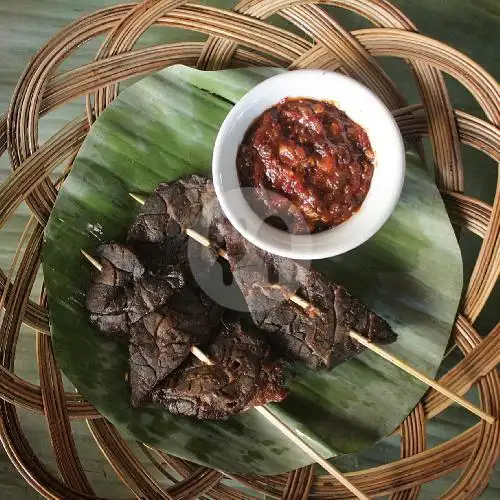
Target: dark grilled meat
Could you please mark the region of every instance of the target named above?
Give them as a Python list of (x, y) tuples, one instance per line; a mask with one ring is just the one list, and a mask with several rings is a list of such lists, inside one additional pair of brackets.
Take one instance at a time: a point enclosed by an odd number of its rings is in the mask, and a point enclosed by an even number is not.
[(148, 313), (156, 310), (167, 304), (170, 298), (181, 290), (186, 284), (185, 277), (178, 266), (165, 266), (160, 274), (154, 274), (149, 271), (145, 273), (136, 281), (128, 294), (127, 301), (127, 311), (130, 323), (132, 324)]
[(128, 246), (114, 243), (100, 245), (95, 251), (102, 265), (101, 271), (94, 271), (91, 280), (91, 284), (87, 293), (86, 304), (90, 314), (90, 323), (106, 334), (121, 337), (127, 336), (130, 331), (130, 326), (146, 314), (164, 305), (173, 294), (181, 289), (185, 284), (185, 279), (178, 266), (165, 266), (161, 273), (153, 274), (145, 268), (136, 255)]
[(205, 342), (219, 321), (220, 308), (212, 301), (194, 284), (187, 284), (179, 266), (166, 265), (156, 275), (146, 268), (131, 249), (123, 245), (113, 243), (100, 246), (97, 251), (102, 267), (101, 272), (97, 271), (93, 274), (92, 282), (87, 294), (87, 307), (90, 313), (90, 322), (104, 333), (118, 337), (130, 337), (130, 378), (132, 389), (132, 405), (137, 406), (147, 400), (154, 386), (182, 363), (189, 354), (190, 346)]
[(283, 387), (284, 377), (281, 366), (270, 359), (270, 350), (265, 340), (252, 330), (243, 330), (240, 321), (222, 326), (221, 331), (207, 348), (207, 353), (215, 365), (203, 365), (197, 360), (192, 360), (182, 366), (160, 384), (153, 392), (153, 400), (161, 405), (171, 413), (195, 417), (199, 419), (223, 419), (246, 410), (254, 406), (283, 400), (287, 395)]
[[(348, 337), (349, 329), (353, 329), (375, 343), (390, 343), (396, 341), (396, 335), (385, 320), (376, 315), (357, 299), (351, 296), (343, 287), (328, 280), (315, 270), (306, 268), (293, 260), (275, 256), (258, 248), (244, 239), (226, 219), (217, 226), (224, 241), (233, 276), (245, 296), (253, 320), (257, 327), (270, 333), (269, 341), (276, 350), (292, 360), (300, 361), (313, 369), (330, 368), (357, 355), (365, 348)], [(277, 283), (306, 300), (318, 310), (320, 314), (314, 314), (303, 309), (289, 300), (282, 288), (272, 287)]]
[[(192, 175), (174, 182), (159, 184), (140, 210), (128, 233), (127, 242), (134, 249), (141, 260), (148, 263), (148, 268), (154, 272), (161, 271), (164, 266), (171, 264), (180, 264), (187, 277), (190, 273), (187, 252), (188, 237), (184, 231), (189, 228), (195, 229), (204, 234), (208, 234), (209, 228), (213, 221), (223, 216), (216, 198), (212, 180)], [(213, 253), (201, 246), (197, 250), (201, 258), (213, 262)]]
[(166, 377), (184, 361), (190, 354), (190, 347), (207, 342), (219, 320), (220, 308), (213, 303), (200, 289), (187, 286), (172, 297), (165, 306), (144, 316), (131, 326), (130, 349), (130, 381), (132, 389), (132, 406), (138, 406), (148, 399), (149, 394), (155, 385)]
[(124, 245), (113, 243), (99, 245), (95, 251), (101, 263), (102, 271), (95, 270), (92, 274), (91, 283), (86, 298), (86, 306), (90, 313), (90, 323), (105, 334), (115, 336), (126, 336), (129, 332), (129, 321), (127, 313), (127, 303), (132, 283), (143, 275), (144, 267), (131, 249)]

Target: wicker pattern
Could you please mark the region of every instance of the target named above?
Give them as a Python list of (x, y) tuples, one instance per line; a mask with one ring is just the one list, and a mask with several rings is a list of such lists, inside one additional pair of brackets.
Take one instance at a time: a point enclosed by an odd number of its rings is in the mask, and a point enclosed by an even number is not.
[[(472, 327), (495, 285), (500, 266), (500, 183), (492, 206), (464, 194), (460, 143), (474, 147), (500, 162), (500, 90), (495, 80), (469, 58), (442, 43), (419, 34), (412, 22), (385, 0), (338, 0), (327, 2), (272, 0), (241, 0), (232, 12), (173, 0), (147, 0), (138, 4), (117, 5), (79, 19), (51, 39), (33, 59), (18, 83), (8, 114), (0, 119), (0, 154), (9, 151), (13, 172), (0, 188), (0, 224), (4, 226), (20, 203), (26, 200), (33, 214), (20, 240), (16, 260), (10, 270), (0, 271), (1, 308), (5, 309), (0, 328), (0, 436), (9, 457), (26, 480), (46, 498), (94, 498), (92, 487), (85, 475), (76, 450), (70, 427), (70, 419), (86, 419), (99, 448), (134, 496), (145, 498), (189, 499), (205, 495), (217, 500), (252, 498), (220, 482), (226, 475), (142, 446), (144, 453), (167, 478), (173, 468), (184, 479), (168, 489), (162, 488), (143, 467), (113, 426), (76, 393), (65, 393), (51, 346), (45, 297), (36, 303), (28, 299), (39, 267), (43, 230), (64, 176), (54, 184), (48, 174), (64, 161), (68, 170), (92, 122), (118, 94), (117, 81), (179, 63), (211, 70), (244, 65), (275, 65), (293, 68), (320, 68), (341, 70), (374, 89), (392, 110), (405, 137), (418, 145), (422, 136), (431, 137), (438, 184), (453, 223), (477, 234), (483, 241), (452, 335), (464, 358), (440, 380), (461, 396), (476, 384), (485, 411), (500, 416), (500, 380), (495, 368), (500, 350), (500, 323), (483, 339)], [(500, 448), (500, 424), (479, 423), (454, 438), (428, 450), (426, 446), (426, 422), (450, 406), (450, 401), (431, 389), (399, 428), (401, 439), (401, 459), (393, 463), (348, 474), (351, 481), (369, 495), (390, 495), (390, 499), (415, 499), (422, 484), (461, 468), (461, 475), (442, 498), (475, 498), (485, 489)], [(273, 477), (232, 477), (254, 490), (278, 499), (349, 498), (351, 494), (329, 476), (317, 476), (312, 466)], [(38, 460), (21, 430), (15, 407), (22, 407), (45, 415), (60, 474), (56, 476)], [(22, 322), (36, 329), (40, 386), (31, 385), (13, 373), (17, 337)], [(38, 143), (38, 122), (41, 116), (69, 100), (86, 95), (86, 111), (40, 147)], [(406, 105), (396, 86), (382, 70), (375, 59), (382, 56), (401, 58), (411, 67), (421, 95), (422, 105)], [(135, 42), (152, 24), (198, 31), (209, 35), (205, 43), (175, 43), (133, 50)], [(484, 111), (484, 120), (452, 108), (442, 73), (450, 74), (470, 91)], [(55, 75), (58, 66), (75, 48), (102, 33), (107, 36), (93, 63)], [(373, 28), (347, 32), (318, 5), (326, 2), (356, 12), (371, 21)], [(303, 31), (302, 37), (266, 23), (265, 19), (276, 12)]]

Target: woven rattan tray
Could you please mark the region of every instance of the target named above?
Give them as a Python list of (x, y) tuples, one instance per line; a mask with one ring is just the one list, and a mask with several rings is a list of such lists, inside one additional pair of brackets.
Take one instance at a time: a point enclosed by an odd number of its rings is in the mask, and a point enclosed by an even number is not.
[[(76, 450), (69, 420), (84, 419), (107, 460), (135, 496), (142, 498), (190, 498), (236, 499), (253, 498), (223, 483), (224, 473), (202, 467), (151, 449), (143, 449), (157, 467), (174, 469), (183, 479), (166, 490), (148, 473), (117, 431), (77, 394), (65, 392), (52, 350), (44, 295), (37, 304), (29, 298), (40, 264), (42, 236), (61, 182), (52, 183), (48, 174), (64, 161), (68, 170), (92, 123), (118, 93), (116, 82), (178, 63), (212, 70), (235, 66), (255, 65), (334, 69), (353, 76), (377, 92), (394, 114), (405, 138), (417, 143), (423, 135), (431, 137), (438, 185), (453, 223), (478, 235), (483, 242), (460, 307), (452, 337), (464, 358), (440, 380), (457, 394), (463, 394), (476, 384), (484, 410), (498, 417), (500, 410), (500, 381), (496, 370), (500, 349), (500, 324), (482, 339), (473, 326), (496, 283), (500, 266), (500, 188), (492, 206), (464, 194), (460, 143), (474, 147), (499, 162), (500, 156), (500, 90), (495, 80), (470, 59), (446, 45), (419, 34), (412, 22), (385, 0), (337, 0), (330, 3), (357, 12), (377, 27), (349, 33), (314, 2), (292, 2), (280, 0), (241, 0), (232, 12), (171, 0), (147, 0), (138, 4), (117, 5), (81, 18), (52, 38), (34, 57), (17, 85), (8, 114), (0, 119), (0, 152), (9, 151), (13, 172), (0, 188), (0, 223), (5, 226), (21, 202), (26, 201), (33, 215), (20, 240), (15, 275), (8, 270), (0, 271), (1, 303), (4, 312), (0, 328), (0, 437), (9, 456), (22, 476), (46, 498), (95, 498)], [(442, 498), (476, 498), (486, 487), (498, 455), (500, 424), (479, 423), (459, 435), (429, 450), (426, 446), (426, 421), (443, 412), (452, 402), (431, 389), (399, 428), (401, 439), (401, 460), (346, 476), (368, 495), (389, 495), (394, 499), (417, 498), (420, 485), (460, 469), (460, 476)], [(232, 477), (251, 489), (274, 498), (350, 498), (349, 492), (331, 477), (315, 475), (312, 465), (293, 472), (272, 477)], [(39, 461), (24, 436), (16, 412), (18, 406), (45, 415), (60, 474), (56, 475)], [(36, 329), (40, 387), (21, 380), (13, 371), (18, 334), (22, 323)], [(88, 96), (82, 116), (67, 125), (41, 146), (37, 145), (39, 117), (77, 96)], [(422, 105), (407, 105), (395, 85), (381, 69), (375, 58), (388, 56), (403, 59), (411, 68), (421, 95)], [(134, 50), (135, 42), (152, 25), (199, 31), (209, 36), (206, 42), (175, 43)], [(452, 108), (446, 88), (443, 74), (449, 74), (468, 89), (484, 111), (484, 120)], [(59, 65), (79, 45), (103, 33), (107, 37), (94, 62), (54, 76)], [(266, 17), (278, 13), (302, 31), (302, 37), (266, 23)]]

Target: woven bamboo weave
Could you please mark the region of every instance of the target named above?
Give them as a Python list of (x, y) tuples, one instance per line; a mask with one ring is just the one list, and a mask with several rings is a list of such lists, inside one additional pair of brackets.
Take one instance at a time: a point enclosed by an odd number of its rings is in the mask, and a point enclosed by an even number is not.
[[(119, 432), (78, 394), (65, 392), (52, 349), (44, 293), (37, 304), (29, 298), (39, 267), (43, 231), (64, 176), (55, 183), (49, 177), (54, 168), (65, 161), (67, 173), (93, 121), (118, 94), (118, 82), (178, 63), (209, 70), (252, 65), (333, 69), (347, 73), (374, 90), (393, 112), (405, 138), (417, 143), (427, 135), (432, 144), (437, 182), (453, 224), (476, 233), (483, 243), (466, 289), (451, 337), (464, 356), (440, 381), (460, 396), (476, 385), (484, 411), (500, 416), (500, 380), (496, 370), (500, 349), (500, 323), (484, 338), (473, 327), (496, 283), (500, 266), (500, 183), (493, 205), (464, 194), (461, 142), (500, 162), (500, 90), (497, 82), (476, 63), (449, 46), (419, 34), (412, 22), (386, 0), (338, 0), (327, 2), (272, 0), (241, 0), (231, 12), (175, 0), (147, 0), (141, 3), (112, 6), (79, 19), (52, 38), (34, 57), (17, 84), (8, 113), (0, 119), (0, 153), (9, 153), (13, 172), (0, 188), (0, 227), (6, 224), (24, 200), (33, 213), (21, 238), (13, 267), (0, 271), (0, 309), (4, 309), (0, 330), (0, 437), (8, 455), (20, 473), (43, 497), (71, 499), (96, 498), (81, 464), (72, 435), (70, 420), (84, 419), (103, 454), (134, 496), (150, 499), (192, 499), (200, 496), (217, 500), (254, 498), (220, 482), (228, 476), (144, 446), (142, 450), (167, 479), (172, 469), (184, 479), (165, 489), (141, 465)], [(401, 440), (401, 459), (395, 462), (346, 475), (356, 486), (370, 496), (389, 495), (392, 500), (417, 498), (421, 485), (460, 468), (460, 476), (442, 498), (475, 498), (486, 488), (500, 448), (500, 424), (479, 423), (433, 449), (426, 446), (426, 422), (445, 410), (452, 402), (430, 389), (398, 430)], [(302, 499), (350, 498), (350, 493), (331, 477), (316, 475), (312, 465), (289, 473), (270, 477), (230, 476), (249, 488), (273, 498)], [(56, 474), (39, 461), (24, 435), (17, 414), (18, 406), (45, 415), (60, 474)], [(19, 330), (23, 323), (36, 330), (40, 386), (18, 378), (13, 369)], [(87, 96), (83, 113), (40, 146), (38, 142), (39, 119), (45, 114), (78, 96)], [(399, 58), (410, 66), (421, 96), (421, 104), (409, 106), (376, 60), (380, 57)], [(205, 42), (174, 43), (134, 49), (135, 42), (152, 25), (198, 31), (209, 36)], [(484, 112), (482, 119), (452, 108), (443, 74), (450, 75), (468, 89)], [(78, 46), (104, 33), (105, 39), (92, 63), (61, 73), (57, 68)], [(318, 4), (322, 3), (351, 10), (367, 19), (375, 27), (348, 32)], [(276, 13), (300, 29), (292, 33), (267, 23), (266, 19)]]

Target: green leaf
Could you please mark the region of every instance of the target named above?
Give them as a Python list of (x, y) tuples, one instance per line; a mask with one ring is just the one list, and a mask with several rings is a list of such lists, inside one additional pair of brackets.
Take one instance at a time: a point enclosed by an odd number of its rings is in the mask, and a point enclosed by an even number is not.
[[(138, 208), (128, 192), (151, 192), (160, 181), (170, 180), (195, 172), (210, 175), (212, 147), (219, 127), (233, 103), (259, 81), (277, 72), (273, 69), (253, 69), (204, 72), (176, 65), (146, 78), (123, 92), (94, 124), (59, 195), (44, 236), (43, 266), (49, 299), (51, 326), (55, 351), (60, 366), (79, 391), (113, 423), (131, 437), (198, 463), (238, 473), (275, 474), (309, 464), (310, 460), (253, 410), (224, 422), (201, 422), (184, 417), (175, 417), (157, 408), (131, 409), (125, 374), (128, 370), (128, 346), (106, 338), (89, 326), (84, 301), (91, 269), (79, 254), (82, 248), (90, 251), (102, 241), (122, 239)], [(435, 375), (450, 334), (462, 287), (462, 267), (459, 248), (438, 191), (423, 169), (416, 154), (407, 153), (407, 175), (402, 197), (391, 219), (375, 237), (347, 255), (314, 263), (319, 269), (354, 292), (377, 312), (388, 319), (401, 336), (389, 350), (431, 376)], [(275, 411), (326, 457), (365, 449), (393, 431), (420, 399), (427, 388), (369, 351), (327, 373), (314, 372), (295, 365), (291, 370), (290, 395), (281, 405), (272, 405)]]

